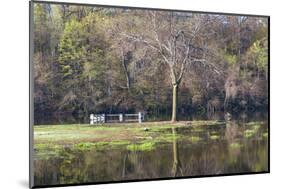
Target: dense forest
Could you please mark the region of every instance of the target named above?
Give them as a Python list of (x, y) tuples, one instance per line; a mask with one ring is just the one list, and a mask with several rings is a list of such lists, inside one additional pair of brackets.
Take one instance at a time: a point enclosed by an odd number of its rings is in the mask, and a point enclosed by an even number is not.
[(164, 112), (172, 115), (172, 121), (177, 120), (177, 113), (226, 111), (231, 112), (265, 110), (268, 106), (268, 22), (267, 17), (240, 16), (208, 14), (168, 11), (160, 11), (137, 9), (40, 4), (36, 3), (34, 9), (34, 109), (35, 115), (66, 113), (74, 114), (135, 112), (140, 111), (157, 115)]

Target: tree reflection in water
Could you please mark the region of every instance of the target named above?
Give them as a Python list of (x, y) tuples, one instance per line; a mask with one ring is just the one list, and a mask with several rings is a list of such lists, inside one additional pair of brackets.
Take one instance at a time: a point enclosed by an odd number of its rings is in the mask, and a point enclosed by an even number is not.
[[(94, 149), (87, 151), (76, 151), (66, 148), (60, 152), (60, 157), (51, 157), (44, 159), (35, 159), (34, 163), (35, 169), (35, 185), (54, 184), (63, 184), (112, 181), (127, 180), (161, 178), (186, 176), (207, 175), (237, 173), (253, 172), (268, 171), (268, 158), (267, 154), (268, 143), (268, 139), (263, 137), (263, 133), (267, 132), (267, 123), (260, 125), (246, 125), (243, 121), (229, 121), (224, 125), (207, 127), (203, 129), (194, 130), (186, 128), (176, 128), (166, 131), (173, 136), (169, 142), (156, 144), (156, 148), (145, 151), (128, 151), (125, 145), (115, 149)], [(201, 139), (192, 143), (188, 139), (193, 135)], [(215, 135), (216, 137), (209, 137)]]

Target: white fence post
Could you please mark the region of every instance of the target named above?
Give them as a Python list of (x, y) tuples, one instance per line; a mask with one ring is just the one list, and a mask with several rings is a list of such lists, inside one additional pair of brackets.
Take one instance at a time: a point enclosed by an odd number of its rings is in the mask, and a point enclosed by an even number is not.
[(106, 117), (105, 119), (105, 114), (102, 114), (102, 118), (101, 122), (104, 123), (105, 123)]
[(94, 114), (90, 114), (90, 124), (93, 125), (94, 123)]
[(140, 111), (138, 114), (138, 119), (139, 123), (142, 123), (142, 115)]
[(123, 114), (119, 114), (119, 122), (123, 122)]

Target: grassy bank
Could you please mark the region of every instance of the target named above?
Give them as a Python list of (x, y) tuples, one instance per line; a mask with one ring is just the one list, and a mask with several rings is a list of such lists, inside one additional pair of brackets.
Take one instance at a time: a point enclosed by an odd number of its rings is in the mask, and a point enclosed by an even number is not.
[[(34, 126), (34, 148), (37, 156), (46, 157), (59, 154), (66, 149), (82, 151), (89, 150), (94, 148), (99, 149), (103, 149), (114, 148), (122, 146), (128, 150), (137, 151), (151, 150), (154, 149), (156, 144), (171, 142), (175, 141), (184, 140), (193, 144), (201, 141), (202, 139), (198, 133), (205, 130), (207, 128), (212, 128), (221, 125), (225, 125), (225, 122), (217, 121), (186, 121), (184, 122), (179, 122), (175, 123), (167, 122), (146, 122), (141, 124), (137, 123), (126, 123), (104, 124), (93, 125), (85, 124), (54, 125), (40, 125)], [(258, 127), (254, 123), (249, 123), (249, 129), (245, 131), (245, 136), (249, 137), (253, 136)], [(213, 140), (217, 140), (220, 138), (217, 133), (210, 133), (209, 139)], [(177, 128), (185, 128), (188, 134), (176, 133)]]
[[(92, 125), (86, 124), (53, 125), (38, 125), (34, 126), (34, 148), (36, 152), (53, 151), (67, 147), (79, 150), (87, 150), (92, 148), (115, 147), (122, 145), (128, 145), (127, 150), (139, 149), (137, 150), (153, 149), (155, 142), (170, 142), (175, 139), (179, 139), (182, 137), (180, 134), (172, 133), (172, 128), (185, 127), (191, 129), (196, 129), (200, 130), (201, 127), (223, 124), (223, 122), (215, 121), (193, 121), (191, 122), (179, 122), (175, 123), (165, 122), (148, 122), (140, 124), (138, 123), (121, 123)], [(193, 136), (189, 141), (195, 141)]]
[(223, 122), (215, 121), (193, 121), (191, 122), (180, 122), (176, 123), (164, 122), (151, 122), (139, 124), (140, 123), (123, 123), (91, 125), (87, 124), (81, 124), (59, 125), (40, 125), (34, 126), (34, 134), (35, 144), (42, 143), (71, 144), (82, 142), (111, 142), (114, 140), (122, 141), (125, 140), (133, 141), (131, 140), (138, 140), (153, 136), (149, 135), (155, 133), (172, 128), (183, 127), (194, 128), (198, 128), (201, 126), (209, 126), (214, 125), (223, 124)]

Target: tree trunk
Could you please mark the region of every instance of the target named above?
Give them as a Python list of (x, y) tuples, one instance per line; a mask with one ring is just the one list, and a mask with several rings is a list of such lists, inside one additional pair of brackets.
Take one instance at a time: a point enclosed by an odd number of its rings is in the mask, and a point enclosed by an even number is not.
[(173, 97), (172, 112), (172, 117), (171, 121), (174, 122), (178, 121), (177, 120), (177, 96), (178, 88), (178, 84), (173, 84)]
[[(178, 146), (176, 136), (177, 135), (175, 127), (172, 127), (173, 143), (173, 159), (172, 176), (174, 177), (179, 176), (183, 176), (183, 173), (180, 160), (179, 157), (178, 150)], [(179, 173), (180, 171), (180, 175)]]
[(123, 50), (122, 48), (122, 64), (126, 78), (126, 85), (128, 92), (130, 92), (130, 88), (131, 84), (129, 72), (126, 64), (125, 57)]

